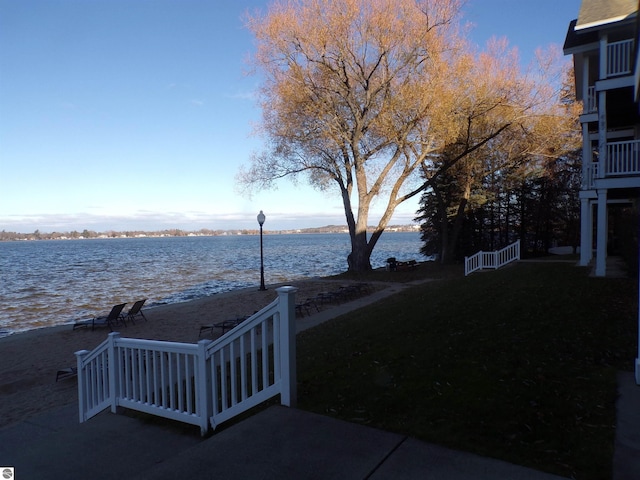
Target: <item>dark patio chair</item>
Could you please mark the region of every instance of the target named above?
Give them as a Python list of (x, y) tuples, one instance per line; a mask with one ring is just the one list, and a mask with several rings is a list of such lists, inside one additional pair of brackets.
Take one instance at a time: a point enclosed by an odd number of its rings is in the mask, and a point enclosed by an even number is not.
[(97, 327), (108, 326), (112, 332), (113, 331), (113, 327), (121, 322), (126, 326), (126, 317), (121, 313), (127, 303), (124, 303), (113, 306), (112, 310), (107, 316), (97, 317), (90, 319), (78, 321), (73, 325), (73, 331), (77, 328), (85, 328), (90, 325), (92, 330)]
[(212, 333), (214, 328), (220, 328), (223, 334), (228, 330), (232, 329), (250, 317), (248, 316), (243, 316), (232, 319), (226, 320), (212, 324), (206, 325), (201, 325), (199, 333), (199, 338), (204, 332), (208, 330)]
[(75, 367), (71, 367), (60, 370), (57, 371), (56, 380), (57, 383), (59, 379), (62, 379), (75, 376), (77, 375), (77, 368)]
[(126, 320), (128, 320), (135, 324), (134, 320), (136, 316), (141, 316), (146, 322), (147, 320), (144, 314), (141, 309), (147, 299), (142, 300), (136, 301), (129, 311), (127, 312), (126, 316)]
[(315, 308), (316, 312), (319, 312), (320, 310), (316, 301), (312, 298), (308, 298), (303, 302), (297, 303), (295, 307), (296, 309), (296, 313), (298, 313), (303, 317), (306, 310), (307, 315), (311, 315), (311, 308)]

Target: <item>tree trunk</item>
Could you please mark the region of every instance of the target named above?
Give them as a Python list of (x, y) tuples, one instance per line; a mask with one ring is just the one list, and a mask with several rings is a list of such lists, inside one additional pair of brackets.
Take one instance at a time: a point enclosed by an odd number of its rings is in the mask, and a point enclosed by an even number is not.
[[(357, 219), (354, 217), (349, 194), (350, 190), (346, 188), (342, 188), (344, 204), (351, 243), (351, 251), (347, 258), (348, 267), (348, 271), (353, 272), (365, 272), (372, 269), (370, 261), (371, 249), (367, 239), (367, 225), (369, 201), (364, 195), (359, 194), (358, 212)], [(360, 191), (366, 190), (364, 187), (360, 186)]]
[(465, 211), (470, 197), (472, 180), (470, 176), (465, 179), (464, 192), (459, 203), (455, 218), (451, 227), (451, 233), (448, 238), (447, 259), (443, 258), (443, 263), (453, 263), (455, 260), (458, 241), (465, 217)]
[(369, 271), (372, 269), (370, 261), (370, 256), (371, 252), (367, 240), (367, 233), (365, 228), (365, 230), (351, 234), (351, 253), (347, 256), (348, 266), (348, 270), (352, 272), (364, 272)]

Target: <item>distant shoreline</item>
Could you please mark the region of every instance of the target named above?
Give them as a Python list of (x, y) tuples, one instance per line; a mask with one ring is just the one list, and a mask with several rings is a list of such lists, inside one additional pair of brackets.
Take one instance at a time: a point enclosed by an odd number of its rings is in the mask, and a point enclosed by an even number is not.
[[(185, 231), (177, 229), (171, 229), (159, 231), (114, 231), (98, 232), (85, 230), (81, 232), (74, 231), (70, 232), (41, 232), (37, 230), (32, 233), (8, 232), (0, 231), (0, 242), (13, 241), (77, 240), (136, 238), (157, 238), (190, 237), (231, 236), (246, 235), (259, 235), (259, 229), (212, 230), (204, 229), (196, 231)], [(345, 226), (329, 226), (288, 230), (263, 230), (263, 235), (270, 235), (347, 234), (348, 230)], [(419, 232), (420, 227), (416, 225), (392, 225), (385, 228), (385, 233), (404, 233)], [(372, 226), (367, 231), (373, 231)]]

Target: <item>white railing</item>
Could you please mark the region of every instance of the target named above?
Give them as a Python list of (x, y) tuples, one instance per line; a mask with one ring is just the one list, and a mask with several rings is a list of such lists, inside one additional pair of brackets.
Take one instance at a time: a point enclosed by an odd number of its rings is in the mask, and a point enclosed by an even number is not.
[(635, 140), (631, 141), (609, 142), (607, 146), (606, 175), (616, 176), (640, 174), (640, 163), (639, 159), (640, 145), (640, 140)]
[(292, 406), (296, 400), (295, 345), (295, 303), (294, 296), (296, 289), (292, 287), (282, 287), (277, 290), (280, 298), (272, 303), (228, 333), (206, 347), (206, 356), (208, 360), (207, 383), (210, 389), (211, 411), (210, 422), (213, 427), (280, 393), (282, 405)]
[(584, 170), (583, 180), (582, 187), (584, 189), (592, 189), (595, 184), (595, 179), (598, 178), (599, 170), (599, 163), (595, 162), (585, 163)]
[(505, 265), (514, 261), (520, 260), (520, 240), (517, 240), (516, 242), (500, 250), (492, 252), (485, 252), (481, 251), (470, 257), (465, 257), (465, 276), (482, 269), (497, 269)]
[(79, 415), (81, 423), (110, 406), (113, 413), (120, 406), (199, 426), (203, 435), (208, 431), (210, 425), (214, 428), (219, 424), (278, 394), (283, 405), (293, 406), (296, 401), (295, 336), (295, 287), (277, 288), (278, 298), (237, 327), (215, 341), (203, 340), (196, 344), (121, 338), (119, 333), (111, 333), (105, 341), (91, 352), (84, 350), (76, 353), (78, 370)]
[[(84, 350), (76, 353), (78, 360), (78, 384), (80, 411), (80, 422), (82, 422), (98, 413), (111, 405), (113, 387), (110, 382), (110, 376), (108, 370), (109, 365), (108, 358), (108, 350), (111, 345), (111, 339), (109, 337), (91, 352)], [(80, 368), (80, 358), (82, 355), (82, 368)]]
[(597, 96), (595, 86), (589, 86), (587, 90), (587, 94), (584, 99), (583, 106), (583, 113), (593, 113), (597, 112)]
[(115, 367), (115, 394), (116, 405), (157, 415), (195, 425), (206, 425), (202, 420), (205, 402), (202, 392), (198, 385), (198, 380), (202, 374), (199, 363), (200, 354), (199, 345), (173, 342), (161, 342), (148, 340), (121, 338), (117, 334), (113, 336)]
[(632, 71), (632, 55), (634, 44), (634, 39), (630, 39), (607, 44), (607, 77), (630, 74)]

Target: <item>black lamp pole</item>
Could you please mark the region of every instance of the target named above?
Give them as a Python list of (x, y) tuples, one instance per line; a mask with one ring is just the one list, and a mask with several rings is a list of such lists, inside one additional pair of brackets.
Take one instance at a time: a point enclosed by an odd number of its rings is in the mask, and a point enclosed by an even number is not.
[(264, 279), (264, 272), (263, 249), (263, 225), (266, 218), (262, 210), (261, 210), (257, 217), (258, 222), (260, 226), (260, 256), (261, 266), (260, 270), (261, 276), (260, 286), (259, 290), (263, 291), (266, 290)]

